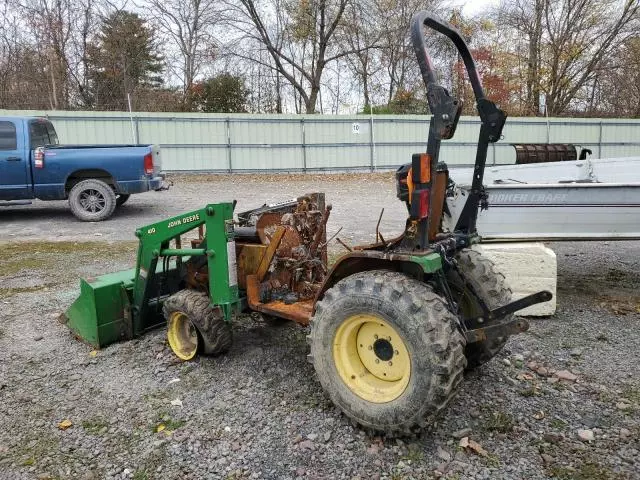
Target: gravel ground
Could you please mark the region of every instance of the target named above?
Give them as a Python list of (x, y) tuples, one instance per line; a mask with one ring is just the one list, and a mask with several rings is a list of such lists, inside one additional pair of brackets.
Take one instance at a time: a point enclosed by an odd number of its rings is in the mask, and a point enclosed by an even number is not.
[[(551, 318), (535, 319), (528, 333), (512, 338), (498, 357), (466, 377), (459, 394), (432, 429), (418, 437), (395, 440), (368, 436), (351, 425), (325, 397), (306, 358), (306, 330), (290, 323), (276, 327), (244, 315), (235, 326), (234, 348), (224, 356), (179, 364), (167, 348), (163, 330), (155, 331), (138, 340), (117, 344), (96, 352), (70, 335), (55, 319), (77, 295), (77, 277), (129, 268), (135, 255), (134, 228), (218, 200), (236, 198), (241, 209), (321, 189), (334, 205), (329, 233), (343, 227), (340, 237), (349, 241), (371, 240), (381, 206), (386, 208), (382, 232), (402, 229), (403, 207), (394, 197), (391, 175), (331, 177), (226, 177), (207, 179), (178, 178), (172, 191), (135, 196), (111, 221), (95, 224), (76, 223), (62, 203), (37, 203), (30, 207), (0, 210), (0, 241), (11, 241), (0, 252), (0, 479), (46, 478), (225, 479), (330, 479), (339, 478), (422, 479), (440, 477), (455, 479), (589, 479), (640, 478), (640, 335), (637, 330), (640, 314), (640, 242), (552, 244), (559, 261), (558, 313)], [(483, 450), (458, 446), (464, 436), (478, 443)], [(67, 419), (72, 425), (65, 430), (58, 425)]]

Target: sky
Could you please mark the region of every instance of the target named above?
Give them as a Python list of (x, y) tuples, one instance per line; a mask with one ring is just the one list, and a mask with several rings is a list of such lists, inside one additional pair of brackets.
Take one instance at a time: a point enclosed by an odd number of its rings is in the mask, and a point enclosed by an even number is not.
[(464, 14), (471, 16), (482, 11), (491, 6), (499, 5), (499, 0), (459, 0), (454, 3), (462, 6)]

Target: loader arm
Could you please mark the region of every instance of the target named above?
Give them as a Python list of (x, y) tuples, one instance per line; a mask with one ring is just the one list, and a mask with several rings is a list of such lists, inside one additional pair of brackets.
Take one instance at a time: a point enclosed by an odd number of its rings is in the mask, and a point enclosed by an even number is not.
[[(102, 347), (115, 341), (133, 338), (156, 326), (165, 322), (161, 309), (164, 298), (183, 287), (184, 279), (181, 270), (185, 263), (201, 258), (208, 269), (207, 280), (202, 287), (209, 294), (210, 302), (220, 308), (226, 321), (230, 321), (234, 309), (239, 303), (233, 220), (233, 203), (222, 203), (212, 205), (139, 228), (135, 233), (139, 240), (136, 268), (129, 270), (81, 280), (81, 294), (61, 317), (61, 321), (67, 324), (76, 335), (96, 347)], [(181, 236), (197, 228), (200, 234), (191, 248), (184, 248)]]
[[(231, 319), (232, 308), (238, 301), (238, 292), (232, 203), (211, 204), (201, 209), (176, 216), (135, 230), (140, 242), (135, 272), (132, 307), (134, 331), (141, 331), (148, 314), (149, 304), (154, 294), (159, 297), (163, 294), (156, 280), (158, 274), (171, 269), (169, 262), (170, 257), (176, 257), (176, 264), (178, 268), (183, 257), (205, 256), (209, 271), (208, 280), (209, 296), (213, 304), (220, 306), (227, 321)], [(207, 234), (199, 248), (182, 248), (181, 235), (203, 226)], [(163, 267), (159, 273), (158, 262), (162, 259)], [(175, 248), (169, 248), (173, 239)]]

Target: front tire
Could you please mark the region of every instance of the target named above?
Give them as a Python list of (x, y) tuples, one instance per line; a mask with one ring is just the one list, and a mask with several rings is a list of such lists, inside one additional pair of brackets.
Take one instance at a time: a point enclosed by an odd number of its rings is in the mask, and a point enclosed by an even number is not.
[(69, 194), (69, 205), (72, 212), (80, 221), (103, 221), (110, 217), (113, 213), (116, 207), (116, 194), (110, 186), (101, 180), (93, 179), (90, 179), (81, 181), (74, 185)]
[(321, 384), (335, 405), (360, 426), (393, 435), (410, 433), (428, 425), (447, 404), (461, 382), (466, 361), (464, 354), (464, 338), (457, 329), (457, 320), (447, 309), (445, 301), (433, 292), (430, 286), (399, 273), (379, 270), (359, 273), (343, 279), (325, 293), (324, 297), (316, 306), (316, 310), (311, 322), (311, 359)]
[(163, 311), (168, 327), (168, 341), (171, 349), (179, 358), (186, 361), (191, 360), (199, 353), (203, 353), (211, 355), (217, 355), (225, 352), (232, 346), (232, 332), (230, 323), (226, 322), (220, 308), (211, 305), (207, 293), (186, 289), (178, 292), (171, 296), (164, 302)]

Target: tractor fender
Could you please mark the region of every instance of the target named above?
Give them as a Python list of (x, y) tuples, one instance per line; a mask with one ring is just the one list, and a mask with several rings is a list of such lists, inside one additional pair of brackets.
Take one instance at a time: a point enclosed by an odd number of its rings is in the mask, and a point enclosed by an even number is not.
[(341, 280), (356, 273), (373, 270), (388, 270), (400, 272), (423, 282), (425, 275), (430, 275), (443, 268), (440, 254), (433, 252), (422, 254), (386, 252), (374, 250), (363, 250), (351, 252), (339, 258), (328, 273), (321, 288), (316, 295), (314, 305), (323, 298), (325, 292)]

